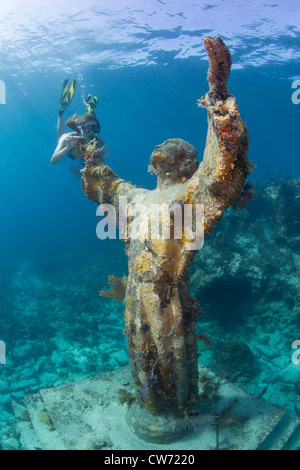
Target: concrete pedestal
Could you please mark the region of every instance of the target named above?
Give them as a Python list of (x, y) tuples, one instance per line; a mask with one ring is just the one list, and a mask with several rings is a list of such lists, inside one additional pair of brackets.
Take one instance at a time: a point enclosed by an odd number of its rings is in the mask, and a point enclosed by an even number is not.
[[(19, 403), (14, 403), (14, 410), (17, 418), (23, 446), (26, 449), (40, 448), (44, 450), (66, 449), (71, 450), (101, 449), (110, 450), (214, 450), (217, 444), (215, 425), (209, 423), (203, 426), (199, 432), (192, 431), (177, 441), (167, 444), (158, 445), (139, 439), (130, 429), (126, 420), (128, 405), (120, 405), (118, 391), (121, 388), (133, 393), (129, 366), (79, 382), (42, 390), (37, 394), (25, 396), (24, 407)], [(230, 410), (230, 414), (246, 417), (243, 421), (230, 424), (219, 428), (218, 440), (221, 449), (242, 450), (296, 448), (300, 446), (299, 417), (286, 415), (285, 411), (247, 393), (229, 382), (223, 381), (217, 390), (220, 396), (217, 405), (217, 413), (234, 401), (234, 405)], [(200, 373), (207, 373), (212, 381), (219, 379), (211, 372), (200, 366)]]

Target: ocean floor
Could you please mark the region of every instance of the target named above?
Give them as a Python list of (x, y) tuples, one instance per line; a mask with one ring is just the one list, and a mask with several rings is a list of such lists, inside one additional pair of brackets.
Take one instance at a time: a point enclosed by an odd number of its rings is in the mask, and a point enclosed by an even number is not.
[[(196, 256), (190, 269), (191, 295), (196, 297), (205, 314), (199, 318), (198, 331), (204, 330), (212, 342), (211, 348), (199, 341), (200, 363), (237, 384), (240, 388), (300, 416), (300, 364), (292, 363), (292, 343), (300, 338), (300, 286), (299, 282), (300, 254), (299, 216), (300, 210), (300, 182), (292, 180), (266, 182), (255, 187), (256, 198), (244, 209), (230, 210), (206, 240), (203, 248)], [(2, 267), (5, 273), (0, 283), (2, 293), (1, 310), (5, 318), (0, 327), (0, 339), (6, 342), (6, 365), (0, 365), (0, 415), (1, 419), (0, 442), (3, 449), (20, 449), (21, 445), (11, 402), (39, 390), (81, 380), (125, 366), (128, 362), (123, 316), (123, 304), (99, 296), (98, 291), (107, 286), (107, 275), (126, 275), (126, 259), (112, 258), (108, 252), (101, 267), (91, 258), (74, 262), (73, 266), (64, 268), (61, 278), (57, 279), (57, 269), (46, 273), (32, 260), (24, 258), (20, 264)]]

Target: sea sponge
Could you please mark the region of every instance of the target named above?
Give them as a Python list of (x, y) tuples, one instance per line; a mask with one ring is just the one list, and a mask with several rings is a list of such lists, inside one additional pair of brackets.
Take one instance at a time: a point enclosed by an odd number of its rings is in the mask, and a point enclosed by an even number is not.
[(48, 412), (44, 410), (41, 410), (37, 412), (37, 417), (38, 421), (45, 424), (50, 427), (54, 426), (50, 416)]

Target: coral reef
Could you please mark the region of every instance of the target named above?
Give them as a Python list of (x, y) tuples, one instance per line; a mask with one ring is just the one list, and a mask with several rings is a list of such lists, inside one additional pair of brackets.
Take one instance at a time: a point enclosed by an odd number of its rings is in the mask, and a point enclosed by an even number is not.
[[(248, 210), (228, 211), (202, 250), (197, 253), (195, 262), (191, 267), (189, 272), (192, 291), (196, 298), (201, 298), (201, 305), (208, 315), (232, 333), (232, 324), (241, 325), (260, 305), (264, 308), (278, 302), (284, 301), (291, 311), (291, 318), (297, 323), (300, 300), (300, 292), (297, 279), (300, 233), (295, 228), (297, 224), (295, 215), (299, 209), (299, 201), (296, 195), (285, 202), (285, 212), (292, 216), (284, 218), (282, 204), (283, 194), (286, 194), (286, 188), (299, 188), (299, 181), (287, 180), (280, 181), (268, 181), (263, 184), (256, 184), (255, 191), (255, 199), (250, 202)], [(266, 316), (262, 316), (259, 321), (266, 321)], [(218, 292), (219, 296), (213, 296), (212, 292)], [(281, 224), (277, 224), (280, 218)]]
[(299, 219), (300, 207), (300, 185), (299, 181), (291, 180), (290, 178), (281, 182), (278, 193), (278, 196), (280, 203), (276, 211), (277, 230), (274, 234), (276, 241), (282, 245), (291, 244), (294, 246), (299, 248), (300, 244), (300, 223)]
[(225, 374), (229, 377), (236, 375), (249, 378), (255, 374), (255, 359), (253, 354), (247, 344), (239, 340), (232, 339), (232, 340), (223, 343), (214, 349), (214, 369), (219, 375)]
[[(189, 296), (187, 270), (197, 250), (192, 247), (186, 231), (186, 223), (181, 238), (175, 235), (175, 215), (170, 212), (167, 224), (170, 229), (170, 236), (166, 238), (150, 236), (148, 223), (151, 209), (154, 204), (170, 208), (175, 203), (182, 209), (188, 204), (204, 204), (203, 232), (206, 236), (221, 218), (224, 212), (241, 194), (247, 177), (251, 169), (246, 153), (248, 145), (247, 130), (239, 115), (239, 111), (234, 97), (227, 92), (227, 84), (231, 63), (230, 52), (221, 39), (206, 37), (205, 45), (209, 58), (209, 68), (208, 79), (210, 90), (199, 102), (208, 111), (208, 134), (203, 160), (198, 168), (197, 154), (192, 145), (180, 139), (171, 139), (156, 147), (151, 156), (151, 164), (157, 179), (157, 188), (152, 191), (137, 188), (121, 179), (104, 162), (96, 142), (87, 145), (80, 141), (78, 145), (82, 154), (86, 156), (86, 163), (82, 176), (82, 187), (87, 197), (100, 204), (111, 203), (120, 214), (119, 198), (126, 195), (129, 215), (137, 203), (143, 204), (144, 210), (139, 213), (138, 222), (140, 237), (131, 236), (137, 220), (129, 217), (125, 242), (128, 259), (128, 272), (125, 301), (125, 330), (137, 403), (135, 412), (130, 411), (129, 423), (136, 433), (147, 439), (146, 423), (149, 418), (149, 435), (155, 441), (155, 434), (150, 430), (157, 415), (157, 439), (174, 440), (182, 433), (171, 429), (171, 419), (183, 415), (186, 409), (194, 408), (198, 402), (197, 353), (196, 316)], [(160, 212), (158, 225), (162, 227), (165, 223)], [(140, 422), (135, 416), (141, 416)], [(139, 423), (143, 422), (139, 430)]]

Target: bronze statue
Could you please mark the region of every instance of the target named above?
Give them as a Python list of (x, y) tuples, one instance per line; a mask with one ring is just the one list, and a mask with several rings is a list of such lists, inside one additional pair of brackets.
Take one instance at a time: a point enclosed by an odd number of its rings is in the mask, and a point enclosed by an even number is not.
[(252, 165), (247, 160), (248, 131), (241, 119), (235, 98), (228, 93), (227, 84), (231, 66), (231, 58), (229, 50), (220, 38), (205, 37), (204, 43), (209, 59), (209, 70), (208, 74), (209, 92), (199, 101), (199, 105), (208, 109), (208, 129), (206, 145), (202, 162), (198, 166), (197, 153), (193, 146), (180, 139), (171, 139), (156, 147), (151, 156), (151, 164), (157, 177), (157, 186), (155, 190), (140, 189), (118, 177), (103, 160), (97, 144), (79, 143), (80, 150), (86, 157), (86, 164), (82, 174), (82, 187), (87, 197), (100, 204), (109, 203), (119, 210), (120, 196), (126, 196), (129, 215), (125, 240), (128, 259), (128, 273), (125, 299), (125, 331), (127, 338), (130, 363), (135, 390), (136, 402), (128, 411), (128, 422), (132, 430), (143, 439), (155, 442), (169, 442), (179, 438), (184, 432), (178, 423), (187, 409), (196, 409), (198, 401), (198, 381), (196, 319), (200, 312), (197, 301), (189, 297), (187, 269), (196, 252), (184, 234), (181, 238), (175, 237), (175, 216), (170, 212), (169, 220), (170, 238), (150, 237), (147, 228), (142, 237), (132, 239), (130, 232), (133, 222), (130, 212), (135, 203), (142, 204), (145, 209), (139, 216), (139, 227), (147, 227), (151, 205), (164, 203), (168, 208), (175, 204), (182, 208), (186, 205), (204, 204), (204, 235), (208, 234), (222, 216), (225, 210), (239, 198)]

